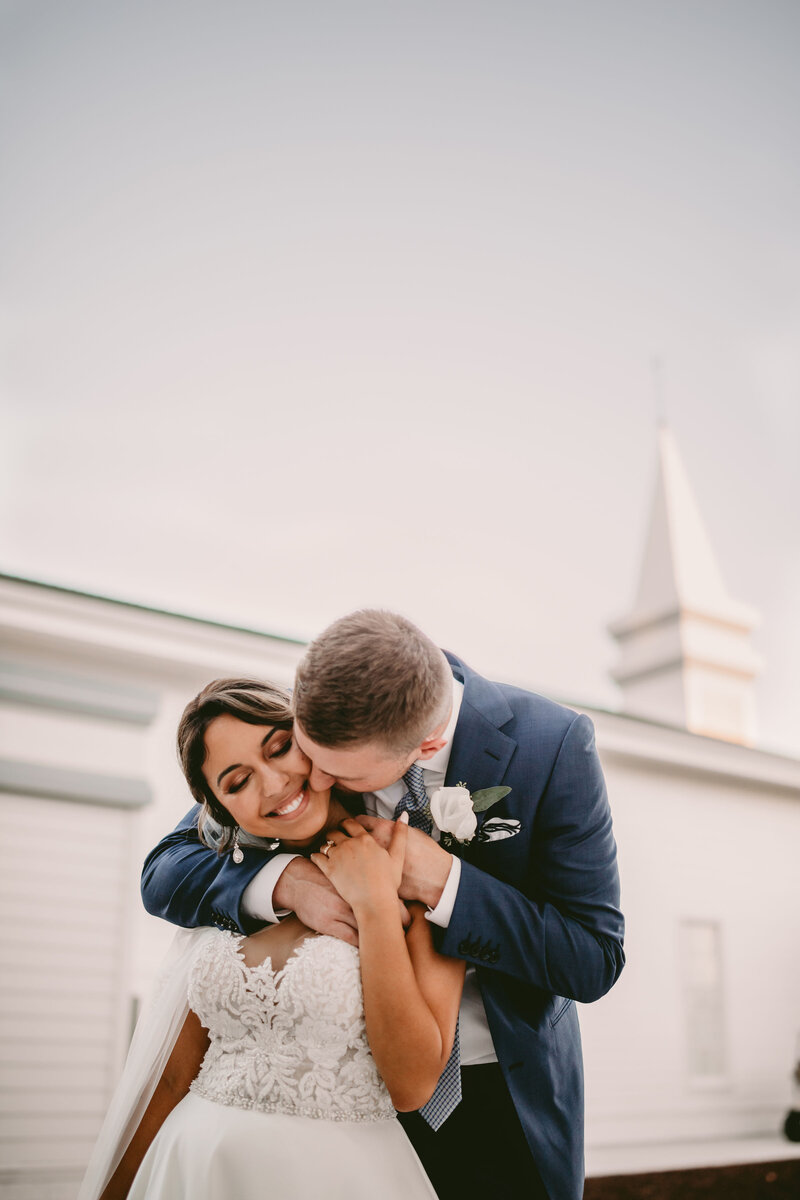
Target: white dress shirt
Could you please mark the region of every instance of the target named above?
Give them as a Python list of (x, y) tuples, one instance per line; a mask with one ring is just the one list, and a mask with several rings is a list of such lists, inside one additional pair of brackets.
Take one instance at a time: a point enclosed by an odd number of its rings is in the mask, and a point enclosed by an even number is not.
[[(468, 966), (461, 1000), (459, 1032), (462, 1066), (497, 1061), (474, 968)], [(273, 922), (279, 919), (272, 902), (272, 893), (279, 877), (294, 854), (277, 854), (254, 878), (242, 894), (242, 909), (252, 918)], [(444, 735), (445, 745), (428, 759), (418, 761), (429, 798), (436, 789), (444, 785), (452, 747), (452, 741), (463, 697), (464, 685), (454, 678), (452, 711)], [(461, 865), (459, 858), (453, 855), (450, 872), (438, 904), (425, 915), (431, 922), (443, 928), (448, 927), (460, 881)], [(378, 792), (364, 794), (365, 810), (369, 813), (392, 820), (397, 805), (405, 793), (406, 786), (401, 779)], [(432, 835), (438, 842), (440, 835), (434, 824)]]

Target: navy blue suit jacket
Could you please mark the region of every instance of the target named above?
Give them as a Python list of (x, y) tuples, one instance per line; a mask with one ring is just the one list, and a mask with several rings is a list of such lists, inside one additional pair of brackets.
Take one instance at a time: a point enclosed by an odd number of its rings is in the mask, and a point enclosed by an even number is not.
[[(475, 965), (497, 1056), (540, 1174), (553, 1200), (580, 1200), (583, 1188), (583, 1073), (579, 1028), (573, 1001), (592, 1002), (607, 992), (619, 976), (624, 960), (616, 851), (607, 796), (589, 719), (535, 694), (481, 678), (453, 655), (448, 655), (454, 675), (464, 683), (464, 695), (454, 736), (446, 784), (466, 783), (471, 792), (501, 784), (511, 788), (510, 794), (479, 817), (479, 829), (488, 819), (505, 818), (520, 822), (516, 835), (499, 840), (474, 839), (462, 852), (461, 878), (450, 924), (437, 938), (441, 951)], [(204, 848), (196, 836), (197, 806), (147, 857), (141, 887), (147, 911), (186, 927), (211, 924), (247, 932), (253, 925), (241, 912), (241, 895), (270, 853), (250, 847), (239, 865)]]

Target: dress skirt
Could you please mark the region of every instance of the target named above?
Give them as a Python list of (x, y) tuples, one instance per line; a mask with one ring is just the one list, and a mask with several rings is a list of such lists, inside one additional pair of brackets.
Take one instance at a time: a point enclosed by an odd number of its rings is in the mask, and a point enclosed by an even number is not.
[(225, 1106), (190, 1092), (169, 1115), (143, 1161), (127, 1200), (314, 1200), (373, 1200), (377, 1194), (384, 1200), (436, 1200), (435, 1193), (408, 1138), (396, 1119), (373, 1121), (335, 1121)]

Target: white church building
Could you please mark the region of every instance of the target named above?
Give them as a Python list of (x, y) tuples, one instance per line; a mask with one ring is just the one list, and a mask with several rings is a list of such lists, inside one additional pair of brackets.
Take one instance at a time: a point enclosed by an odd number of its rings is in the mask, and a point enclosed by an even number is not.
[[(587, 1163), (594, 1173), (692, 1163), (694, 1147), (722, 1144), (730, 1162), (761, 1138), (777, 1139), (788, 1107), (800, 1024), (800, 761), (758, 749), (752, 684), (760, 664), (749, 642), (757, 614), (728, 596), (671, 435), (661, 431), (659, 478), (635, 604), (611, 630), (619, 645), (620, 712), (589, 709), (606, 774), (620, 856), (628, 963), (616, 987), (601, 1002), (581, 1008), (587, 1083)], [(72, 1200), (126, 1050), (137, 1009), (172, 934), (168, 926), (143, 912), (138, 879), (145, 854), (190, 806), (174, 754), (174, 732), (184, 704), (206, 681), (226, 674), (257, 675), (289, 684), (304, 647), (300, 642), (0, 575), (0, 906), (0, 1200)]]

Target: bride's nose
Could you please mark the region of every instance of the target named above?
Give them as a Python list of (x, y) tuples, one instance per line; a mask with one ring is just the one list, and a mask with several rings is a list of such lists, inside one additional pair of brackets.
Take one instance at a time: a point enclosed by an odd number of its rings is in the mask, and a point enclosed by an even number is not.
[(268, 799), (274, 795), (281, 796), (291, 782), (296, 782), (299, 788), (308, 778), (311, 766), (310, 761), (294, 742), (288, 752), (280, 757), (272, 757), (261, 763), (261, 784), (264, 797)]
[(259, 775), (262, 793), (267, 798), (279, 794), (285, 789), (292, 774), (282, 760), (271, 760), (262, 765)]

